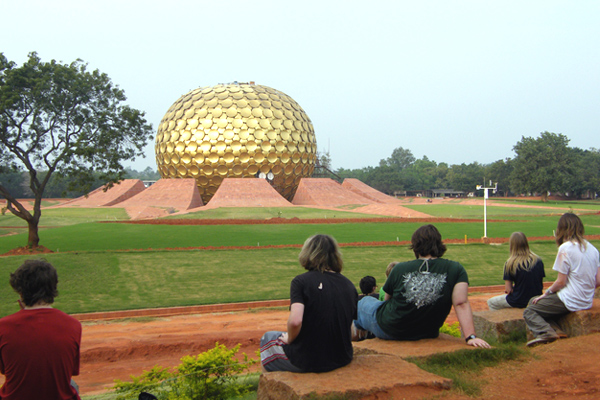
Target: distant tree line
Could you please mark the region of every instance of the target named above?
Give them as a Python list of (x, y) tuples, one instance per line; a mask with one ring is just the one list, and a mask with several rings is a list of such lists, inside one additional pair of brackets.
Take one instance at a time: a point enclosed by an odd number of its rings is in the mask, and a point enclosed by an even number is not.
[(424, 191), (434, 189), (452, 189), (482, 196), (484, 191), (475, 192), (476, 185), (489, 185), (489, 180), (498, 185), (498, 196), (519, 195), (540, 195), (545, 200), (549, 193), (577, 198), (595, 198), (596, 193), (600, 193), (600, 150), (593, 148), (586, 150), (568, 146), (569, 140), (566, 135), (547, 132), (542, 132), (538, 138), (524, 137), (512, 148), (517, 156), (487, 164), (481, 164), (477, 162), (450, 165), (433, 161), (426, 156), (417, 160), (410, 150), (401, 147), (394, 149), (390, 157), (381, 160), (378, 166), (358, 169), (337, 169), (336, 174), (342, 178), (356, 178), (384, 193)]
[[(10, 171), (5, 171), (0, 173), (0, 183), (5, 187), (17, 198), (33, 198), (33, 193), (29, 186), (30, 182), (29, 177), (29, 173), (15, 168)], [(74, 177), (54, 174), (50, 179), (45, 189), (43, 198), (74, 198), (79, 197), (89, 192), (83, 189), (70, 189)], [(158, 171), (148, 167), (142, 171), (138, 171), (129, 167), (125, 167), (124, 172), (125, 179), (156, 180), (161, 179)], [(93, 173), (93, 180), (90, 191), (100, 187), (108, 182), (101, 178), (101, 172)], [(39, 178), (43, 180), (48, 171), (38, 171)]]

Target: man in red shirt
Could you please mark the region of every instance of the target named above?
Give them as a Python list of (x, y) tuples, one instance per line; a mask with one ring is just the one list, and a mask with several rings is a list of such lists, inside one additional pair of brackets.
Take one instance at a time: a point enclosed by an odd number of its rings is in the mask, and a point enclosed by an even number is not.
[(20, 296), (19, 303), (22, 309), (16, 313), (0, 319), (0, 372), (6, 376), (6, 381), (0, 389), (0, 399), (5, 400), (17, 399), (19, 400), (58, 399), (80, 400), (78, 393), (72, 383), (72, 377), (79, 374), (81, 331), (80, 322), (59, 310), (54, 309), (51, 305), (58, 294), (57, 287), (58, 279), (56, 270), (49, 262), (38, 260), (26, 260), (10, 277), (10, 284)]

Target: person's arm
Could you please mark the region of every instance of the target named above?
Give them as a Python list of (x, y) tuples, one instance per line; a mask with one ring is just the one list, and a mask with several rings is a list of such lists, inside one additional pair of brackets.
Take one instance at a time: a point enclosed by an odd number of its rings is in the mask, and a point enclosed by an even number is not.
[(282, 340), (288, 344), (291, 344), (296, 338), (300, 332), (302, 325), (304, 308), (305, 308), (304, 304), (300, 303), (293, 303), (290, 308), (290, 313), (287, 324), (287, 332), (282, 335)]
[[(555, 293), (559, 291), (566, 286), (568, 280), (568, 276), (565, 274), (558, 272), (558, 275), (556, 281), (540, 296), (532, 300), (532, 303), (535, 304), (542, 298), (547, 296), (547, 295)], [(597, 283), (598, 281), (598, 276), (597, 278)]]
[(513, 282), (509, 280), (505, 280), (505, 293), (508, 294), (512, 293), (513, 289)]
[[(454, 287), (452, 295), (452, 303), (464, 336), (467, 338), (472, 335), (475, 335), (475, 330), (473, 321), (472, 310), (468, 298), (468, 283), (464, 282), (459, 282)], [(472, 338), (467, 341), (467, 344), (475, 347), (490, 348), (491, 346), (484, 340), (480, 338)]]
[(600, 268), (599, 268), (596, 275), (596, 288), (600, 287)]
[(387, 300), (391, 299), (391, 295), (387, 293), (385, 293), (384, 300), (385, 301), (389, 301)]

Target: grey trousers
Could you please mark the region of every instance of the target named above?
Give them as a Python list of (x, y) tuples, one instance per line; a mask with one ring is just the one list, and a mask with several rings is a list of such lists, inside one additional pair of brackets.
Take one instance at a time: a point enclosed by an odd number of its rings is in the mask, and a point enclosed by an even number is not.
[(535, 304), (532, 303), (533, 297), (523, 312), (524, 319), (527, 326), (536, 338), (543, 335), (557, 336), (557, 334), (552, 325), (556, 319), (570, 312), (555, 292), (542, 298)]

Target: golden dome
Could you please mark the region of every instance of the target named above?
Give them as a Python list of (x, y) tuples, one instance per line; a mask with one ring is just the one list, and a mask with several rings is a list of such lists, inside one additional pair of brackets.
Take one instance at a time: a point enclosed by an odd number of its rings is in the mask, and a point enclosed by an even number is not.
[(171, 106), (159, 124), (155, 142), (155, 150), (158, 169), (162, 178), (195, 178), (204, 204), (211, 199), (225, 177), (237, 178), (252, 177), (266, 178), (281, 195), (291, 201), (301, 178), (311, 176), (314, 170), (317, 149), (313, 126), (308, 116), (295, 100), (281, 92), (266, 86), (249, 83), (233, 83), (199, 88), (184, 95)]

